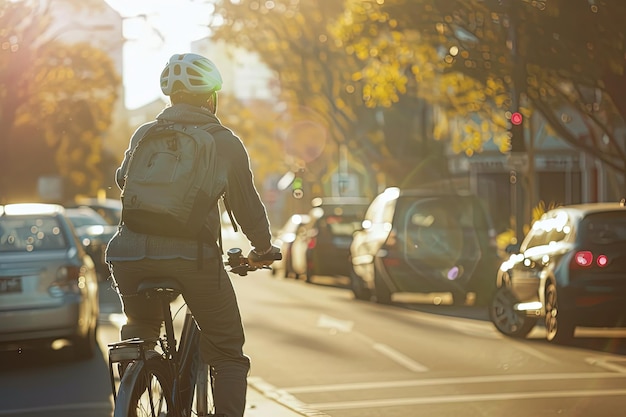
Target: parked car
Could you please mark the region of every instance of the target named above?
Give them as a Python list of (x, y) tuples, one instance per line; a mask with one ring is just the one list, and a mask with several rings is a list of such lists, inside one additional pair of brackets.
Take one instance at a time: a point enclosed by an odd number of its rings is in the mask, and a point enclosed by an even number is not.
[(97, 347), (96, 335), (99, 310), (98, 285), (94, 263), (78, 240), (62, 206), (43, 204), (13, 204), (0, 206), (0, 349), (16, 349), (24, 347), (49, 345), (56, 339), (66, 339), (71, 342), (79, 359), (91, 357)]
[(76, 201), (79, 206), (87, 206), (93, 209), (99, 214), (111, 225), (119, 225), (121, 217), (122, 205), (121, 200), (106, 198), (108, 199), (88, 198), (81, 198)]
[(359, 229), (370, 200), (362, 197), (325, 197), (312, 200), (313, 207), (308, 214), (310, 219), (302, 233), (297, 234), (291, 250), (292, 264), (295, 274), (306, 277), (306, 282), (311, 282), (314, 276), (344, 276), (349, 277), (351, 269), (349, 257), (351, 244), (354, 232)]
[(591, 203), (559, 207), (548, 211), (534, 224), (519, 246), (509, 246), (510, 257), (502, 263), (496, 278), (497, 291), (489, 310), (491, 319), (498, 330), (506, 335), (514, 337), (525, 337), (541, 319), (545, 324), (547, 340), (558, 343), (572, 342), (576, 326), (595, 327), (626, 327), (626, 227), (626, 208), (619, 203)]
[[(306, 234), (306, 226), (311, 218), (306, 214), (293, 214), (276, 234), (275, 244), (281, 247), (282, 259), (272, 264), (272, 275), (281, 275), (286, 278), (293, 277), (297, 279), (300, 277), (293, 267), (292, 256), (292, 248), (297, 236)], [(300, 238), (299, 242), (303, 241)]]
[(109, 276), (109, 270), (105, 260), (105, 254), (106, 246), (117, 230), (117, 226), (109, 224), (103, 217), (90, 207), (86, 206), (72, 208), (66, 208), (65, 213), (72, 223), (81, 242), (94, 262), (98, 276), (100, 281), (106, 280)]
[(391, 303), (393, 293), (431, 293), (444, 292), (451, 293), (454, 304), (465, 304), (469, 292), (475, 293), (475, 303), (487, 305), (495, 288), (493, 278), (501, 261), (497, 254), (495, 238), (496, 234), (484, 205), (474, 194), (437, 190), (402, 190), (391, 186), (373, 200), (365, 215), (362, 229), (355, 233), (350, 249), (351, 259), (351, 286), (356, 299), (370, 300), (373, 296), (378, 303)]

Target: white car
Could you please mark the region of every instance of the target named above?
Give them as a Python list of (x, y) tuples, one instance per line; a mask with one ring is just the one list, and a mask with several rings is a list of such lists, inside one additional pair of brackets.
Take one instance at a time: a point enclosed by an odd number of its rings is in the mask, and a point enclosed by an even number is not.
[(97, 347), (96, 335), (99, 311), (98, 282), (93, 261), (78, 240), (62, 206), (45, 204), (13, 204), (0, 206), (0, 350), (14, 350), (32, 347), (51, 347), (56, 340), (67, 340), (73, 345), (77, 358), (84, 359), (92, 357)]

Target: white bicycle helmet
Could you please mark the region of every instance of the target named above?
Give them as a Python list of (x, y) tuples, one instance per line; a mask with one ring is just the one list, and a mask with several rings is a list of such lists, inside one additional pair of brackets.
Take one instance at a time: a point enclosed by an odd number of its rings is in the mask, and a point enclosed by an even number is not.
[(171, 57), (161, 74), (160, 81), (161, 89), (164, 94), (168, 96), (175, 92), (184, 91), (194, 94), (205, 94), (214, 92), (220, 90), (222, 86), (222, 78), (217, 68), (213, 62), (206, 58), (200, 55), (192, 53), (176, 54)]

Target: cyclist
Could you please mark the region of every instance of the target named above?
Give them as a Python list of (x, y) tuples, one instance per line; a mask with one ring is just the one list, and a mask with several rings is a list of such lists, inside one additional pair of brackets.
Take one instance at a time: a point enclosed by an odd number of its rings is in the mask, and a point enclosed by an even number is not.
[[(163, 276), (176, 277), (184, 287), (182, 295), (195, 318), (201, 331), (200, 349), (204, 361), (210, 365), (214, 379), (214, 400), (216, 413), (229, 417), (242, 417), (244, 413), (250, 359), (243, 353), (244, 333), (235, 292), (222, 263), (222, 257), (217, 245), (206, 244), (199, 248), (198, 241), (135, 233), (122, 223), (107, 246), (106, 255), (115, 287), (120, 295), (127, 322), (121, 329), (121, 340), (136, 337), (145, 339), (158, 337), (162, 320), (159, 302), (135, 295), (138, 283), (146, 277)], [(266, 210), (254, 185), (248, 154), (241, 140), (225, 127), (214, 134), (220, 167), (227, 171), (226, 195), (235, 218), (253, 248), (248, 255), (251, 264), (257, 266), (271, 264), (265, 259), (281, 251), (271, 243), (270, 228)], [(204, 125), (211, 122), (220, 123), (216, 116), (217, 104), (217, 92), (222, 87), (222, 78), (214, 63), (205, 57), (195, 54), (173, 54), (161, 75), (161, 89), (172, 103), (156, 116), (157, 120), (194, 125)], [(130, 156), (147, 124), (142, 126), (133, 134), (121, 165), (116, 172), (116, 183), (123, 189)], [(220, 225), (218, 205), (206, 208), (210, 214), (211, 230), (214, 236), (219, 236)]]

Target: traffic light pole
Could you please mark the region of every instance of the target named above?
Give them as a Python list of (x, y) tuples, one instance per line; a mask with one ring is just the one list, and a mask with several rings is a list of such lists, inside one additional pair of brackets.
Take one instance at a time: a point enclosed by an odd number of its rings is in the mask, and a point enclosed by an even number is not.
[(528, 172), (528, 155), (526, 150), (524, 130), (525, 119), (520, 112), (520, 100), (525, 80), (525, 65), (521, 62), (518, 47), (516, 14), (512, 2), (508, 0), (506, 4), (509, 27), (508, 43), (511, 51), (512, 75), (510, 125), (509, 129), (510, 139), (510, 149), (508, 159), (510, 168), (511, 202), (511, 211), (514, 215), (514, 229), (518, 244), (523, 239), (525, 218), (524, 211), (526, 197), (523, 186)]

